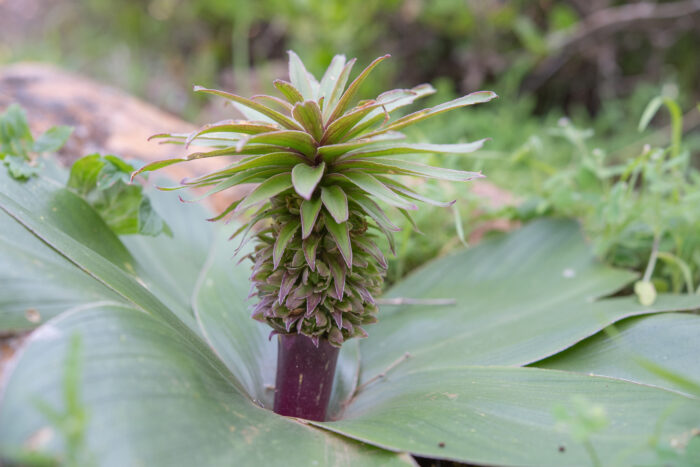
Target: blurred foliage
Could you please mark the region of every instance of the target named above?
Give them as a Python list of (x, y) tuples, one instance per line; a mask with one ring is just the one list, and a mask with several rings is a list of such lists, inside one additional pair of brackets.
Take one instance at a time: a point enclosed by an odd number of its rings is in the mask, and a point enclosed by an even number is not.
[[(0, 462), (6, 461), (13, 465), (31, 467), (90, 467), (98, 465), (94, 455), (87, 450), (86, 435), (89, 418), (89, 413), (82, 400), (81, 384), (84, 362), (82, 336), (76, 333), (71, 336), (67, 346), (63, 372), (62, 388), (63, 394), (63, 399), (57, 407), (43, 399), (34, 399), (34, 404), (49, 423), (31, 437), (23, 449), (13, 452), (4, 452), (0, 458)], [(59, 456), (46, 453), (46, 447), (55, 438), (59, 438), (63, 451)]]
[(167, 224), (153, 208), (149, 197), (143, 193), (143, 187), (139, 184), (131, 182), (130, 176), (137, 168), (114, 155), (91, 154), (78, 159), (71, 168), (67, 186), (83, 198), (97, 211), (108, 226), (118, 235), (138, 234), (152, 236), (156, 236), (162, 233), (172, 237), (172, 232)]
[[(509, 220), (504, 226), (548, 216), (580, 218), (599, 258), (615, 266), (637, 270), (649, 284), (638, 284), (640, 299), (653, 300), (656, 290), (695, 293), (700, 282), (700, 174), (696, 160), (700, 147), (700, 134), (696, 131), (683, 136), (683, 114), (675, 87), (665, 87), (662, 96), (653, 97), (651, 88), (640, 88), (631, 99), (607, 103), (594, 120), (581, 114), (574, 121), (551, 113), (544, 121), (530, 116), (532, 102), (503, 98), (489, 109), (476, 109), (468, 114), (456, 115), (443, 126), (422, 125), (421, 131), (458, 141), (468, 140), (470, 135), (489, 134), (487, 127), (497, 122), (509, 131), (490, 130), (494, 138), (489, 148), (464, 159), (444, 159), (455, 168), (484, 171), (491, 182), (507, 190), (514, 198), (494, 206), (492, 197), (479, 196), (469, 186), (463, 185), (456, 190), (433, 183), (422, 187), (425, 192), (439, 191), (451, 199), (458, 198), (464, 227), (468, 231), (497, 220)], [(398, 236), (398, 251), (412, 253), (395, 258), (393, 280), (428, 259), (458, 245), (455, 218), (439, 212), (431, 212), (429, 216), (417, 219), (418, 228), (431, 234)], [(668, 123), (667, 128), (654, 130), (647, 127), (652, 119)], [(698, 118), (698, 110), (690, 107), (687, 120)], [(405, 221), (401, 227), (411, 228)]]
[[(366, 86), (371, 94), (396, 83), (407, 87), (444, 77), (460, 94), (488, 87), (514, 71), (519, 89), (535, 96), (536, 111), (584, 105), (589, 111), (597, 111), (606, 99), (628, 95), (638, 83), (673, 79), (683, 90), (696, 92), (700, 63), (695, 58), (700, 35), (697, 12), (688, 1), (651, 2), (663, 10), (655, 11), (613, 0), (580, 1), (418, 0), (136, 0), (26, 0), (35, 6), (32, 20), (41, 22), (39, 30), (24, 29), (26, 36), (13, 42), (9, 51), (0, 47), (0, 61), (38, 58), (53, 59), (119, 85), (177, 113), (194, 116), (205, 101), (192, 101), (188, 94), (190, 84), (227, 88), (244, 94), (275, 77), (282, 75), (286, 49), (298, 50), (311, 72), (319, 75), (335, 53), (344, 53), (364, 63), (387, 52), (395, 58)], [(8, 0), (3, 3), (20, 3), (24, 0)]]
[(15, 103), (8, 107), (0, 116), (0, 160), (7, 168), (9, 175), (18, 180), (26, 180), (38, 173), (40, 162), (37, 157), (46, 152), (54, 152), (61, 148), (72, 132), (72, 128), (65, 126), (54, 126), (35, 139), (32, 134), (28, 124), (25, 111)]

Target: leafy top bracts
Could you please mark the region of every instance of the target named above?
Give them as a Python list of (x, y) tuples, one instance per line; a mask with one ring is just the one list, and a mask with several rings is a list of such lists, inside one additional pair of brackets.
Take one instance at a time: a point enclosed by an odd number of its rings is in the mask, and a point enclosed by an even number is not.
[(439, 105), (414, 112), (392, 120), (391, 113), (435, 91), (430, 85), (388, 91), (373, 99), (355, 102), (358, 91), (372, 70), (389, 55), (377, 58), (347, 86), (355, 59), (348, 61), (341, 55), (335, 56), (319, 83), (307, 70), (297, 55), (290, 51), (289, 72), (291, 82), (276, 80), (274, 84), (282, 97), (259, 95), (248, 98), (221, 91), (196, 86), (194, 90), (226, 98), (247, 120), (228, 120), (207, 125), (190, 134), (163, 134), (154, 136), (170, 143), (208, 147), (212, 150), (194, 152), (183, 158), (168, 159), (146, 165), (133, 174), (155, 170), (177, 163), (208, 157), (225, 157), (232, 160), (227, 167), (196, 178), (183, 180), (180, 188), (208, 188), (206, 196), (243, 184), (260, 183), (248, 195), (231, 203), (224, 211), (210, 220), (220, 220), (230, 214), (256, 208), (250, 218), (234, 235), (243, 234), (242, 247), (256, 223), (265, 223), (256, 233), (257, 244), (250, 256), (254, 263), (252, 280), (259, 300), (253, 311), (253, 317), (269, 324), (279, 333), (299, 332), (313, 339), (326, 338), (337, 347), (350, 337), (367, 335), (361, 326), (375, 321), (376, 308), (373, 297), (381, 288), (386, 262), (375, 241), (377, 235), (386, 235), (393, 249), (392, 232), (398, 230), (377, 202), (394, 207), (410, 218), (408, 211), (417, 209), (416, 200), (444, 207), (453, 203), (428, 199), (396, 178), (403, 176), (461, 181), (477, 178), (482, 174), (422, 165), (403, 157), (420, 154), (466, 154), (479, 149), (485, 140), (459, 144), (418, 144), (405, 142), (400, 129), (450, 110), (490, 101), (497, 96), (491, 91), (476, 92)]

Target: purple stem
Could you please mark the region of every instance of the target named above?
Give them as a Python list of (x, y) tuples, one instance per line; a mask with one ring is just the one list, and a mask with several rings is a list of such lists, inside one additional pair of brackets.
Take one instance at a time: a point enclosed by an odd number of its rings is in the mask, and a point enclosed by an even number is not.
[(317, 348), (309, 337), (297, 334), (278, 335), (278, 354), (274, 406), (274, 412), (281, 415), (302, 418), (315, 421), (326, 421), (326, 414), (334, 380), (335, 369), (340, 349), (331, 345), (326, 339), (320, 339)]

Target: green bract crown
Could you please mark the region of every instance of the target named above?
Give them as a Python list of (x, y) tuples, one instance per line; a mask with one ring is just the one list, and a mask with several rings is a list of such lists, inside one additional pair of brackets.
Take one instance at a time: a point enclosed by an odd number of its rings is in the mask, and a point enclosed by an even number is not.
[(276, 80), (274, 85), (283, 97), (257, 95), (249, 99), (223, 91), (195, 87), (195, 91), (212, 94), (228, 99), (248, 120), (229, 120), (207, 125), (191, 134), (164, 134), (155, 136), (171, 143), (211, 147), (210, 151), (193, 153), (184, 158), (168, 159), (146, 165), (134, 174), (156, 170), (176, 163), (208, 157), (227, 157), (233, 162), (227, 167), (191, 180), (183, 180), (181, 188), (210, 187), (206, 196), (243, 184), (260, 183), (249, 195), (231, 203), (225, 210), (210, 220), (219, 220), (232, 213), (255, 209), (249, 220), (234, 235), (243, 234), (242, 247), (254, 225), (265, 223), (252, 237), (258, 241), (250, 256), (254, 263), (252, 279), (258, 301), (253, 310), (253, 318), (266, 322), (278, 333), (301, 333), (313, 339), (325, 338), (338, 347), (348, 338), (367, 335), (362, 326), (374, 322), (377, 309), (373, 296), (380, 292), (387, 263), (375, 241), (378, 235), (385, 235), (393, 249), (392, 232), (399, 231), (376, 201), (395, 208), (410, 219), (409, 211), (417, 209), (416, 200), (444, 207), (454, 203), (428, 199), (400, 180), (403, 176), (461, 181), (482, 177), (480, 173), (460, 171), (424, 165), (402, 157), (420, 154), (467, 154), (479, 149), (485, 140), (461, 144), (417, 144), (405, 142), (400, 129), (447, 111), (489, 101), (498, 96), (489, 91), (478, 92), (392, 120), (391, 113), (435, 91), (430, 85), (424, 84), (411, 89), (396, 89), (381, 94), (375, 99), (355, 101), (358, 90), (373, 69), (389, 55), (377, 58), (346, 87), (355, 59), (348, 61), (341, 55), (335, 56), (319, 83), (307, 70), (297, 55), (290, 51), (289, 72), (291, 82)]

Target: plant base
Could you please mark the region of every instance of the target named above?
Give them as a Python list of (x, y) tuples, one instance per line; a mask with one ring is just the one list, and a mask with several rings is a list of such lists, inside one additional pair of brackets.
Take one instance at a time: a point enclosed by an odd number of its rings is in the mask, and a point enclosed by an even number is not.
[(281, 415), (302, 418), (315, 421), (325, 421), (334, 379), (336, 365), (340, 349), (331, 345), (327, 340), (321, 339), (317, 348), (309, 337), (302, 335), (290, 334), (278, 336), (278, 354), (274, 406), (274, 412)]

